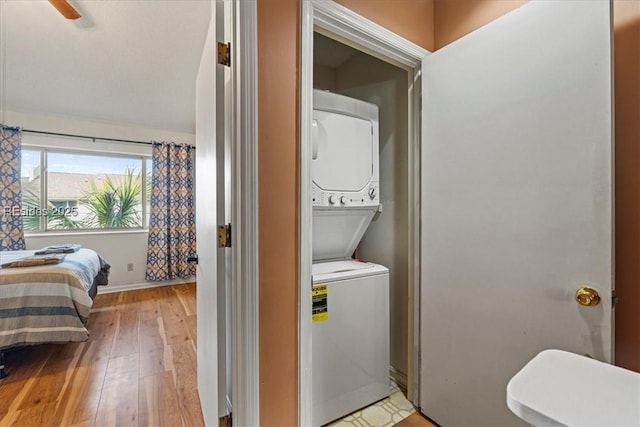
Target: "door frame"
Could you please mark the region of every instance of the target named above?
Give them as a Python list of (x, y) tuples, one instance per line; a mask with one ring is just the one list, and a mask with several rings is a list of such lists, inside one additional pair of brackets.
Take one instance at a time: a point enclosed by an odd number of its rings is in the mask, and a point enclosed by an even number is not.
[(232, 385), (233, 423), (237, 425), (259, 425), (259, 376), (258, 237), (258, 115), (257, 96), (258, 92), (257, 75), (257, 2), (234, 0), (232, 8), (231, 39), (231, 64), (232, 80), (231, 118), (232, 148), (231, 152), (232, 172), (232, 286), (232, 324), (231, 328), (233, 364), (232, 369)]
[[(231, 378), (217, 376), (215, 406), (203, 412), (207, 424), (218, 424), (218, 416), (230, 413), (234, 402), (236, 406), (233, 412), (234, 422), (239, 425), (259, 425), (258, 280), (258, 261), (257, 250), (258, 228), (257, 205), (258, 196), (257, 165), (257, 2), (210, 0), (212, 25), (217, 25), (217, 17), (224, 19), (224, 28), (215, 28), (215, 42), (231, 42), (230, 88), (223, 87), (227, 82), (215, 82), (217, 93), (224, 93), (224, 112), (218, 111), (212, 119), (218, 123), (217, 138), (223, 138), (222, 143), (230, 147), (231, 180), (231, 218), (232, 226), (231, 271), (231, 292), (224, 297), (231, 300), (232, 317), (225, 333), (231, 333), (231, 348), (233, 362), (226, 360), (226, 343), (219, 343), (217, 336), (217, 324), (209, 325), (213, 330), (216, 339), (206, 344), (217, 357), (207, 361), (214, 364), (218, 373), (221, 369), (226, 372), (227, 363), (232, 363)], [(216, 301), (206, 309), (215, 311), (214, 320), (222, 321), (217, 314), (224, 312), (226, 301), (218, 298), (218, 286), (226, 286), (219, 282), (214, 293)], [(231, 403), (226, 395), (220, 395), (220, 380), (231, 381)], [(216, 235), (205, 237), (215, 243)], [(218, 225), (224, 222), (222, 218), (215, 218)], [(199, 346), (205, 347), (205, 343), (200, 342)], [(224, 67), (216, 63), (215, 67)], [(219, 76), (225, 75), (220, 70)]]
[(308, 142), (312, 139), (313, 47), (313, 35), (315, 31), (408, 71), (409, 77), (409, 159), (409, 215), (409, 317), (408, 321), (409, 346), (408, 381), (409, 399), (416, 405), (419, 401), (419, 311), (420, 258), (420, 220), (421, 194), (420, 189), (421, 175), (420, 171), (422, 131), (421, 120), (421, 72), (424, 60), (430, 52), (400, 36), (335, 2), (319, 0), (301, 1), (300, 126), (299, 224), (300, 270), (299, 282), (300, 290), (298, 329), (298, 383), (299, 387), (298, 400), (299, 425), (312, 426), (312, 333), (311, 310), (312, 256), (311, 151)]

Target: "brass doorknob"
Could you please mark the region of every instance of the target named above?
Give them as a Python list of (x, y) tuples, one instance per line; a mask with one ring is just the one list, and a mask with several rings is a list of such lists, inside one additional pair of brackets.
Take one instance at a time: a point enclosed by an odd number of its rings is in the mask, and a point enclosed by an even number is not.
[(576, 300), (580, 305), (585, 306), (595, 306), (599, 304), (601, 299), (598, 292), (594, 289), (589, 287), (582, 287), (577, 290), (576, 295)]

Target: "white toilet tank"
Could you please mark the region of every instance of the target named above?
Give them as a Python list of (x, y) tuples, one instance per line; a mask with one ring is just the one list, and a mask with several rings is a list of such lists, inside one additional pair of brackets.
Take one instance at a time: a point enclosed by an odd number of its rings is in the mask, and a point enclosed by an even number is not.
[(560, 350), (544, 350), (525, 365), (510, 381), (507, 386), (507, 404), (510, 410), (523, 420), (535, 426), (640, 426), (640, 374), (583, 356)]

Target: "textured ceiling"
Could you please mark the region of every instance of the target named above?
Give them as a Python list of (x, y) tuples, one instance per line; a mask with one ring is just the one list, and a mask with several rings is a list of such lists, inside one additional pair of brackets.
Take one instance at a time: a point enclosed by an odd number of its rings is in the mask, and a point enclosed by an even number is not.
[(110, 0), (70, 1), (83, 16), (77, 21), (67, 21), (46, 1), (7, 0), (4, 10), (6, 42), (5, 65), (6, 75), (4, 101), (6, 110), (49, 114), (192, 133), (195, 131), (195, 81), (210, 15), (209, 0)]

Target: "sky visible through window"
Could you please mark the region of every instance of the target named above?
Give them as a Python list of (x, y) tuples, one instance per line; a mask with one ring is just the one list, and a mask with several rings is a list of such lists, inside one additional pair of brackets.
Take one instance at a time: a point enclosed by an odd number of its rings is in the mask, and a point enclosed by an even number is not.
[(22, 152), (21, 177), (27, 177), (30, 175), (30, 171), (40, 163), (40, 156), (39, 152), (31, 151), (32, 150), (23, 149)]
[[(109, 157), (67, 153), (49, 153), (48, 158), (48, 172), (55, 172), (73, 173), (84, 174), (93, 174), (97, 172), (105, 174), (122, 174), (127, 168), (134, 169), (139, 172), (139, 161), (129, 158)], [(40, 155), (39, 151), (23, 149), (22, 154), (22, 177), (27, 177), (34, 168), (40, 164)]]

